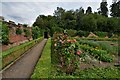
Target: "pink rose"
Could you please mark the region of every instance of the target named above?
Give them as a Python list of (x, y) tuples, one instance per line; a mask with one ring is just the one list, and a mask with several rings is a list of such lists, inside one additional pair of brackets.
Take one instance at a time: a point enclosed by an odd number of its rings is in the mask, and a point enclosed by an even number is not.
[(77, 53), (79, 55), (83, 52), (80, 50), (78, 50)]
[(71, 42), (71, 40), (67, 40), (67, 42)]
[(54, 46), (56, 47), (57, 45), (55, 42)]
[(73, 41), (73, 42), (77, 42), (75, 38)]

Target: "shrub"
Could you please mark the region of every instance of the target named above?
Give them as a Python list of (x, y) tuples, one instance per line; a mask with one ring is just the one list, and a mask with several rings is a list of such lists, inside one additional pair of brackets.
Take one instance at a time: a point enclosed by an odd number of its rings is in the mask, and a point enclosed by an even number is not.
[[(77, 64), (79, 60), (78, 59), (80, 55), (82, 52), (79, 48), (78, 45), (79, 47), (79, 45), (75, 39), (72, 39), (67, 36), (68, 35), (58, 34), (54, 34), (52, 41), (52, 56), (54, 53), (54, 56), (51, 58), (54, 58), (54, 59), (51, 60), (56, 62), (55, 63), (61, 66), (62, 67), (60, 67), (62, 71), (67, 73), (70, 74), (74, 72), (78, 66), (77, 65)], [(55, 58), (53, 57), (55, 56)], [(53, 61), (52, 63), (54, 63)]]
[(36, 39), (42, 36), (43, 36), (43, 31), (45, 30), (43, 30), (36, 26), (37, 27), (32, 27), (32, 35), (33, 39)]
[(29, 37), (30, 35), (30, 31), (28, 29), (24, 29), (25, 35), (25, 37)]
[(6, 44), (6, 46), (9, 42), (8, 33), (9, 35), (9, 30), (8, 26), (4, 23), (2, 24), (0, 24), (2, 27), (2, 33), (1, 31), (2, 41), (1, 39), (2, 43), (2, 44)]
[(90, 34), (88, 33), (90, 32), (86, 31), (79, 30), (78, 32), (77, 30), (77, 35), (81, 37), (83, 36), (86, 37)]
[(63, 28), (57, 27), (52, 27), (51, 30), (50, 34), (52, 37), (55, 32), (58, 33), (62, 33), (63, 32)]
[(23, 34), (22, 33), (22, 30), (19, 28), (16, 29), (16, 34), (19, 35)]
[(77, 31), (75, 30), (69, 29), (71, 30), (67, 30), (67, 34), (72, 37), (76, 36)]
[(98, 31), (93, 33), (100, 37), (104, 37), (108, 35), (108, 33), (106, 32), (102, 32)]

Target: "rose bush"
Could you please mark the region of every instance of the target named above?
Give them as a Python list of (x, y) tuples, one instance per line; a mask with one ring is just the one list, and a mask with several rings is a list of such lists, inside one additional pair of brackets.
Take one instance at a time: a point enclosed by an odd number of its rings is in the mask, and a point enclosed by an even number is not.
[(58, 64), (62, 71), (63, 71), (69, 74), (73, 73), (77, 68), (78, 66), (79, 60), (79, 56), (84, 52), (80, 49), (79, 44), (76, 40), (77, 39), (73, 39), (67, 36), (68, 35), (60, 34), (54, 34), (52, 41), (52, 45), (53, 43), (52, 48), (52, 54), (56, 54), (55, 55), (56, 60), (53, 61), (57, 61), (57, 66)]

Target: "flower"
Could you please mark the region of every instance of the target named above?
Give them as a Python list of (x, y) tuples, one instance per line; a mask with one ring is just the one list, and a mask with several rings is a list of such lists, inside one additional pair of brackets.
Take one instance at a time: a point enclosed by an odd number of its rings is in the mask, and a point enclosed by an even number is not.
[(71, 42), (72, 41), (68, 39), (67, 42)]
[(56, 47), (57, 45), (55, 42), (54, 46)]
[(60, 42), (63, 44), (64, 42), (65, 41)]
[(83, 52), (80, 50), (78, 50), (77, 53), (79, 55)]
[(77, 42), (75, 38), (73, 41), (73, 42)]
[(62, 42), (62, 40), (58, 40), (61, 42)]

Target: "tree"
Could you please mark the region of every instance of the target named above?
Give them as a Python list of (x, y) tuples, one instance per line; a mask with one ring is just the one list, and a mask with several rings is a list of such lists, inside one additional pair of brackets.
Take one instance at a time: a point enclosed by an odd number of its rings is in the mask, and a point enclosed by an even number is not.
[(92, 13), (92, 8), (89, 6), (86, 11), (86, 14), (88, 14)]
[(104, 16), (108, 17), (108, 13), (107, 2), (101, 2), (100, 4), (100, 8), (98, 9), (100, 9), (99, 13)]
[(75, 12), (76, 21), (76, 25), (75, 29), (77, 30), (81, 29), (82, 25), (83, 21), (82, 23), (82, 17), (84, 17), (85, 13), (84, 15), (84, 10), (81, 6), (78, 10), (77, 8)]
[(81, 30), (90, 31), (95, 31), (97, 28), (97, 24), (95, 18), (94, 19), (93, 14), (88, 14), (90, 15), (85, 15), (82, 19), (82, 25)]
[(120, 1), (116, 2), (113, 2), (111, 6), (109, 7), (111, 7), (110, 12), (111, 10), (111, 14), (110, 15), (114, 17), (120, 17)]

